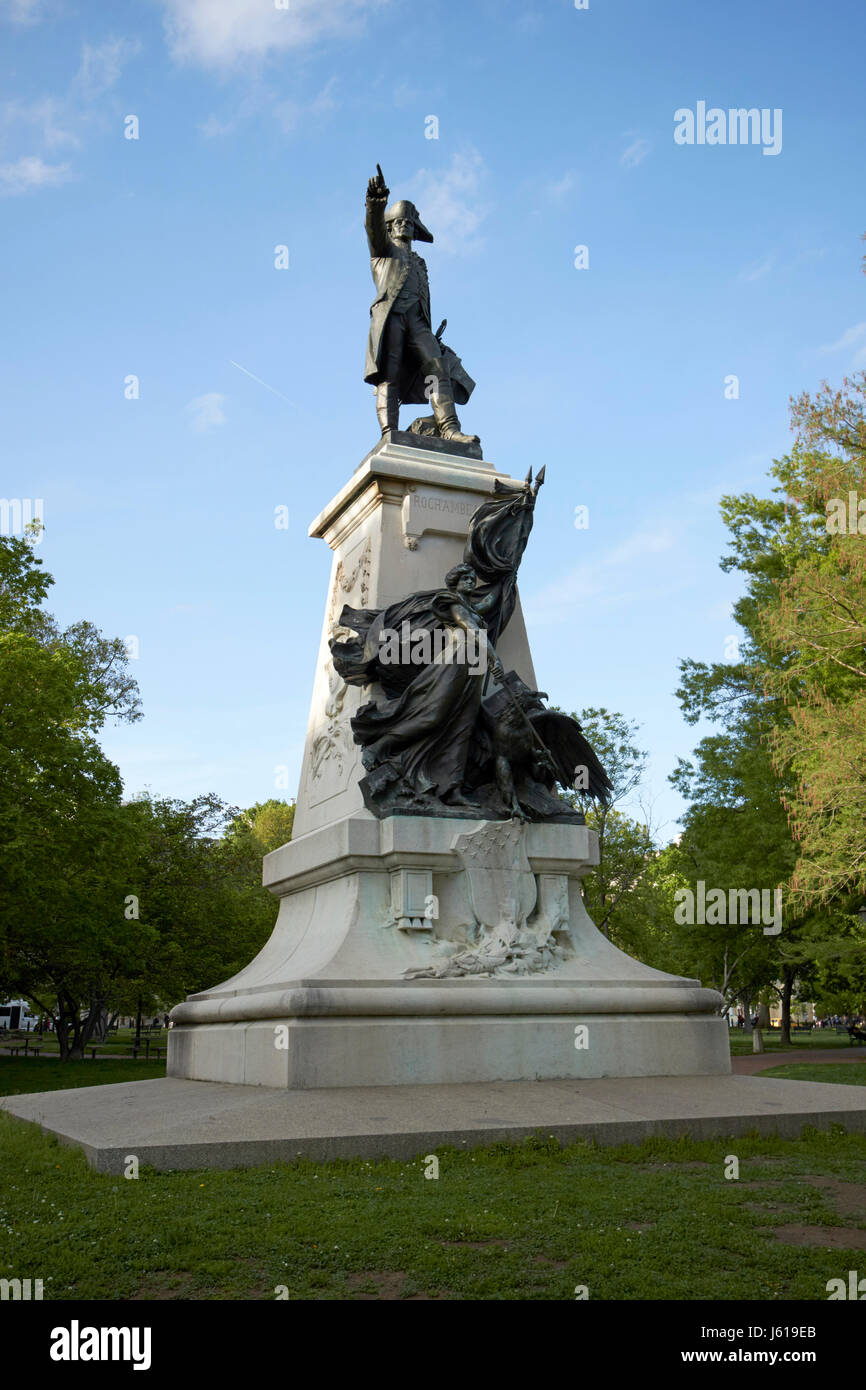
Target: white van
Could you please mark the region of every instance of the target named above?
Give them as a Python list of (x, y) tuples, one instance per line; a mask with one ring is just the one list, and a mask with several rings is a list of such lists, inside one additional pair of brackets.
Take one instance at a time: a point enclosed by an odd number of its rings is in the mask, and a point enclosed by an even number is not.
[(0, 1005), (0, 1030), (21, 1030), (29, 1032), (35, 1028), (38, 1020), (29, 1010), (29, 1004), (23, 1000), (12, 1000)]

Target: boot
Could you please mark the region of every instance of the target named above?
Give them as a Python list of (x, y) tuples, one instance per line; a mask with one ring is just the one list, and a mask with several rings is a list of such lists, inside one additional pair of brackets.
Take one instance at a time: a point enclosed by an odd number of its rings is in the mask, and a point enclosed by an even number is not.
[(430, 364), (428, 374), (437, 378), (437, 390), (429, 396), (438, 432), (441, 438), (460, 444), (480, 444), (479, 436), (467, 435), (461, 432), (454, 400), (452, 383), (443, 362), (439, 360)]
[(376, 387), (376, 411), (383, 438), (389, 439), (392, 431), (396, 431), (399, 426), (399, 401), (396, 384), (382, 380)]

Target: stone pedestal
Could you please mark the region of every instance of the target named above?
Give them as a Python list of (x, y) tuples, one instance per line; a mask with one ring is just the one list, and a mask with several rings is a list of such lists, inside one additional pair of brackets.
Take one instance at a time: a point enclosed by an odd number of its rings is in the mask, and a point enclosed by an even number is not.
[[(344, 603), (356, 608), (384, 608), (413, 591), (441, 588), (446, 571), (461, 561), (471, 515), (493, 492), (495, 479), (509, 480), (486, 462), (389, 441), (374, 448), (341, 491), (308, 528), (310, 536), (324, 538), (334, 553), (293, 832), (296, 839), (363, 808), (363, 799), (358, 783), (364, 773), (358, 748), (353, 741), (348, 719), (368, 697), (360, 689), (346, 686), (333, 669), (328, 642), (333, 635), (352, 636), (337, 625)], [(520, 602), (497, 648), (504, 664), (534, 686), (535, 680)]]
[(237, 977), (178, 1006), (170, 1036), (169, 1074), (197, 1079), (300, 1088), (545, 1078), (727, 1073), (730, 1069), (728, 1035), (713, 992), (635, 962), (605, 939), (586, 915), (578, 881), (598, 858), (595, 833), (576, 825), (528, 825), (414, 817), (378, 820), (364, 810), (323, 830), (311, 832), (265, 858), (265, 883), (282, 898), (275, 932), (259, 956)]
[[(493, 490), (496, 471), (483, 460), (391, 442), (378, 446), (309, 529), (335, 551), (298, 796), (294, 839), (264, 860), (264, 882), (281, 900), (273, 935), (254, 961), (230, 981), (188, 999), (174, 1010), (167, 1065), (170, 1076), (297, 1089), (611, 1076), (681, 1075), (730, 1072), (728, 1033), (714, 992), (640, 964), (611, 945), (585, 914), (579, 879), (597, 862), (596, 836), (580, 824), (534, 824), (406, 815), (380, 820), (364, 807), (358, 783), (364, 772), (348, 721), (364, 695), (337, 677), (328, 650), (343, 606), (380, 609), (414, 591), (439, 587), (447, 570), (461, 559), (471, 513)], [(519, 602), (497, 648), (503, 663), (534, 688), (536, 683)]]

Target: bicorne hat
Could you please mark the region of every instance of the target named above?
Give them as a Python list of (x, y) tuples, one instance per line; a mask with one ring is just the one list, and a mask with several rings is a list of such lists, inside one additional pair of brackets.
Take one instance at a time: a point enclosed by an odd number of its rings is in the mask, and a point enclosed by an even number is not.
[(417, 209), (412, 201), (400, 200), (389, 207), (385, 213), (385, 222), (386, 226), (399, 218), (410, 220), (414, 223), (413, 239), (425, 242), (432, 243), (434, 239), (432, 235), (424, 225), (421, 220)]

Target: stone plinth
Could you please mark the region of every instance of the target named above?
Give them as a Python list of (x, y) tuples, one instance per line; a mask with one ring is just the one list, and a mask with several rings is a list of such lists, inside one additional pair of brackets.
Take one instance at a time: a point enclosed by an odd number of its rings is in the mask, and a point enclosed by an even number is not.
[(745, 1076), (699, 1075), (446, 1085), (361, 1087), (303, 1091), (197, 1082), (170, 1077), (0, 1098), (0, 1110), (29, 1122), (80, 1148), (96, 1171), (119, 1176), (127, 1172), (131, 1152), (145, 1165), (164, 1170), (224, 1169), (345, 1158), (412, 1160), (446, 1146), (468, 1150), (480, 1145), (518, 1143), (540, 1132), (565, 1145), (579, 1140), (608, 1145), (645, 1142), (649, 1137), (707, 1139), (758, 1134), (797, 1138), (806, 1127), (829, 1131), (840, 1125), (851, 1133), (866, 1133), (866, 1095), (862, 1086), (779, 1080)]
[[(282, 898), (274, 935), (257, 958), (231, 981), (191, 998), (173, 1012), (168, 1074), (196, 1079), (300, 1088), (548, 1078), (729, 1073), (729, 1037), (714, 992), (636, 962), (612, 945), (586, 916), (579, 879), (597, 860), (597, 837), (584, 826), (498, 823), (400, 816), (381, 821), (364, 811), (289, 844), (265, 858), (265, 883)], [(489, 845), (491, 836), (516, 845), (527, 865), (501, 867), (501, 844)]]

